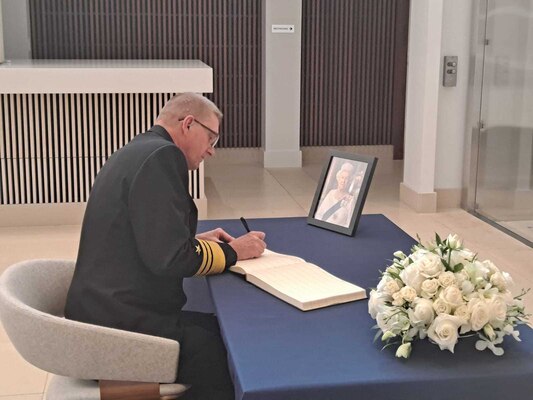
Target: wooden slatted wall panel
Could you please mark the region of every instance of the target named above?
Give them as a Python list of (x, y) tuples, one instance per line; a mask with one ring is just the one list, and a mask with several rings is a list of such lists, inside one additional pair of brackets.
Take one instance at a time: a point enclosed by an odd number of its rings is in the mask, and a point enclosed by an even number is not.
[[(301, 146), (377, 145), (392, 144), (395, 128), (403, 135), (403, 122), (400, 127), (393, 116), (404, 113), (403, 104), (405, 91), (405, 77), (395, 71), (399, 63), (406, 63), (407, 32), (399, 31), (398, 15), (400, 11), (403, 19), (408, 18), (403, 11), (408, 7), (408, 0), (303, 0), (302, 37)], [(394, 97), (397, 90), (403, 90), (403, 95)], [(398, 57), (399, 53), (405, 53), (404, 59)], [(403, 35), (398, 42), (398, 34)], [(404, 81), (398, 85), (396, 80)]]
[(29, 0), (30, 6), (33, 57), (39, 59), (199, 59), (214, 68), (214, 93), (208, 95), (226, 115), (221, 128), (224, 133), (219, 143), (220, 147), (260, 147), (261, 111), (260, 97), (261, 72), (261, 0), (39, 0)]

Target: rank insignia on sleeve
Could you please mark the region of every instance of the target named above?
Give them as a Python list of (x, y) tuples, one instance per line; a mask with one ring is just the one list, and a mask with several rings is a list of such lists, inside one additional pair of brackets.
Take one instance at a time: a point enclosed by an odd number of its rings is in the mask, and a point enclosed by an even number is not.
[(201, 253), (201, 249), (200, 245), (196, 245), (195, 249), (197, 254), (200, 255)]

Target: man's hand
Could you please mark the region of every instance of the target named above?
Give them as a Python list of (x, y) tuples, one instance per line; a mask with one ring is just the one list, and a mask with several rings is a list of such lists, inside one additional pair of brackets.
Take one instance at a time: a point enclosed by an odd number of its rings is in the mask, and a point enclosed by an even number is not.
[(265, 236), (265, 232), (252, 231), (231, 241), (229, 244), (235, 251), (237, 254), (237, 260), (244, 260), (259, 257), (264, 251), (266, 247), (266, 244), (264, 240)]
[(197, 239), (213, 241), (218, 242), (224, 242), (229, 243), (236, 239), (230, 235), (221, 228), (216, 228), (216, 229), (196, 235)]

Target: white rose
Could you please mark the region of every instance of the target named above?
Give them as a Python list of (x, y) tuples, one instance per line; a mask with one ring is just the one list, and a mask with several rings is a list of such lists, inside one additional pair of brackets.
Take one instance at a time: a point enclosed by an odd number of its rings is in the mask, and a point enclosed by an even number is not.
[(436, 295), (439, 288), (439, 283), (437, 279), (428, 279), (423, 282), (422, 281), (421, 290), (421, 296), (425, 298), (431, 298), (435, 296)]
[(434, 319), (435, 315), (433, 308), (433, 304), (429, 299), (418, 298), (414, 300), (412, 307), (408, 311), (409, 318), (412, 326), (429, 326)]
[(396, 290), (399, 290), (399, 282), (395, 279), (389, 276), (385, 275), (380, 281), (377, 286), (377, 291), (384, 293), (390, 296), (393, 294), (388, 292), (392, 291), (390, 290), (395, 290), (394, 285), (394, 284), (389, 282), (395, 282), (397, 286), (398, 284), (398, 289)]
[(463, 296), (461, 290), (454, 286), (451, 286), (447, 287), (440, 293), (439, 298), (441, 299), (448, 304), (453, 308), (455, 308), (463, 304)]
[(392, 300), (392, 305), (397, 306), (402, 306), (405, 302), (405, 301), (400, 291), (399, 291), (392, 294), (393, 302)]
[(430, 253), (425, 249), (422, 248), (418, 249), (409, 255), (409, 257), (412, 261), (416, 261), (420, 259), (425, 257), (425, 256)]
[(438, 277), (438, 281), (441, 286), (445, 288), (450, 286), (456, 283), (456, 279), (454, 273), (449, 271), (448, 271), (441, 273)]
[(427, 253), (424, 257), (416, 261), (419, 270), (421, 275), (425, 276), (427, 278), (432, 278), (436, 277), (445, 270), (440, 258), (440, 257), (435, 254), (431, 253)]
[(497, 272), (493, 274), (492, 274), (490, 278), (490, 283), (497, 288), (502, 291), (506, 290), (507, 282), (507, 281), (504, 277), (504, 276), (501, 272)]
[(468, 303), (468, 307), (470, 312), (470, 319), (472, 330), (477, 331), (481, 330), (489, 321), (490, 316), (488, 307), (485, 301), (478, 298), (474, 298)]
[(446, 314), (442, 314), (437, 316), (428, 329), (428, 337), (439, 346), (442, 351), (446, 349), (453, 353), (455, 344), (457, 343), (458, 337), (458, 329), (464, 322), (463, 318)]
[(496, 296), (487, 301), (489, 312), (489, 323), (494, 326), (497, 327), (501, 326), (505, 320), (507, 316), (507, 305), (503, 298), (499, 296)]
[(434, 309), (437, 314), (449, 314), (451, 311), (451, 306), (446, 302), (439, 298), (438, 299), (434, 301), (433, 306)]
[(400, 277), (405, 284), (406, 285), (414, 288), (417, 293), (420, 293), (420, 289), (421, 285), (425, 278), (420, 272), (417, 263), (413, 263), (408, 266), (400, 273)]
[(404, 286), (404, 287), (400, 289), (400, 294), (403, 298), (404, 300), (408, 302), (412, 302), (417, 297), (417, 293), (415, 289), (409, 286)]
[(369, 298), (368, 307), (369, 313), (373, 319), (375, 319), (377, 314), (377, 313), (381, 311), (385, 305), (385, 301), (388, 300), (387, 296), (384, 294), (375, 290), (371, 290)]
[(466, 319), (464, 320), (468, 320), (470, 317), (470, 313), (467, 305), (463, 304), (455, 308), (454, 315)]
[(382, 290), (385, 294), (392, 295), (400, 290), (400, 286), (396, 280), (390, 280), (386, 282)]

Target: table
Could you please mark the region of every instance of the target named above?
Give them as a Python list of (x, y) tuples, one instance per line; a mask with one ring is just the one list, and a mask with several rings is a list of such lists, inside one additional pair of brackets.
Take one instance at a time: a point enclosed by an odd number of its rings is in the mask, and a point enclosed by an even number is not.
[[(521, 327), (521, 344), (508, 337), (504, 342), (505, 356), (496, 358), (490, 351), (478, 352), (474, 347), (475, 338), (464, 339), (457, 344), (454, 355), (425, 340), (416, 342), (409, 360), (395, 358), (394, 349), (381, 350), (381, 342), (372, 343), (375, 331), (371, 329), (375, 322), (368, 316), (366, 300), (305, 312), (300, 311), (248, 283), (238, 275), (226, 273), (208, 278), (208, 284), (228, 353), (228, 360), (236, 391), (236, 399), (256, 400), (307, 399), (435, 399), (473, 399), (530, 398), (533, 392), (533, 329)], [(379, 271), (385, 268), (395, 250), (409, 251), (415, 241), (382, 215), (364, 215), (354, 238), (307, 225), (305, 218), (260, 219), (248, 221), (251, 229), (266, 231), (269, 248), (275, 251), (296, 255), (317, 264), (341, 278), (367, 288), (378, 285)], [(201, 221), (199, 231), (221, 226), (234, 236), (244, 233), (239, 220)]]

